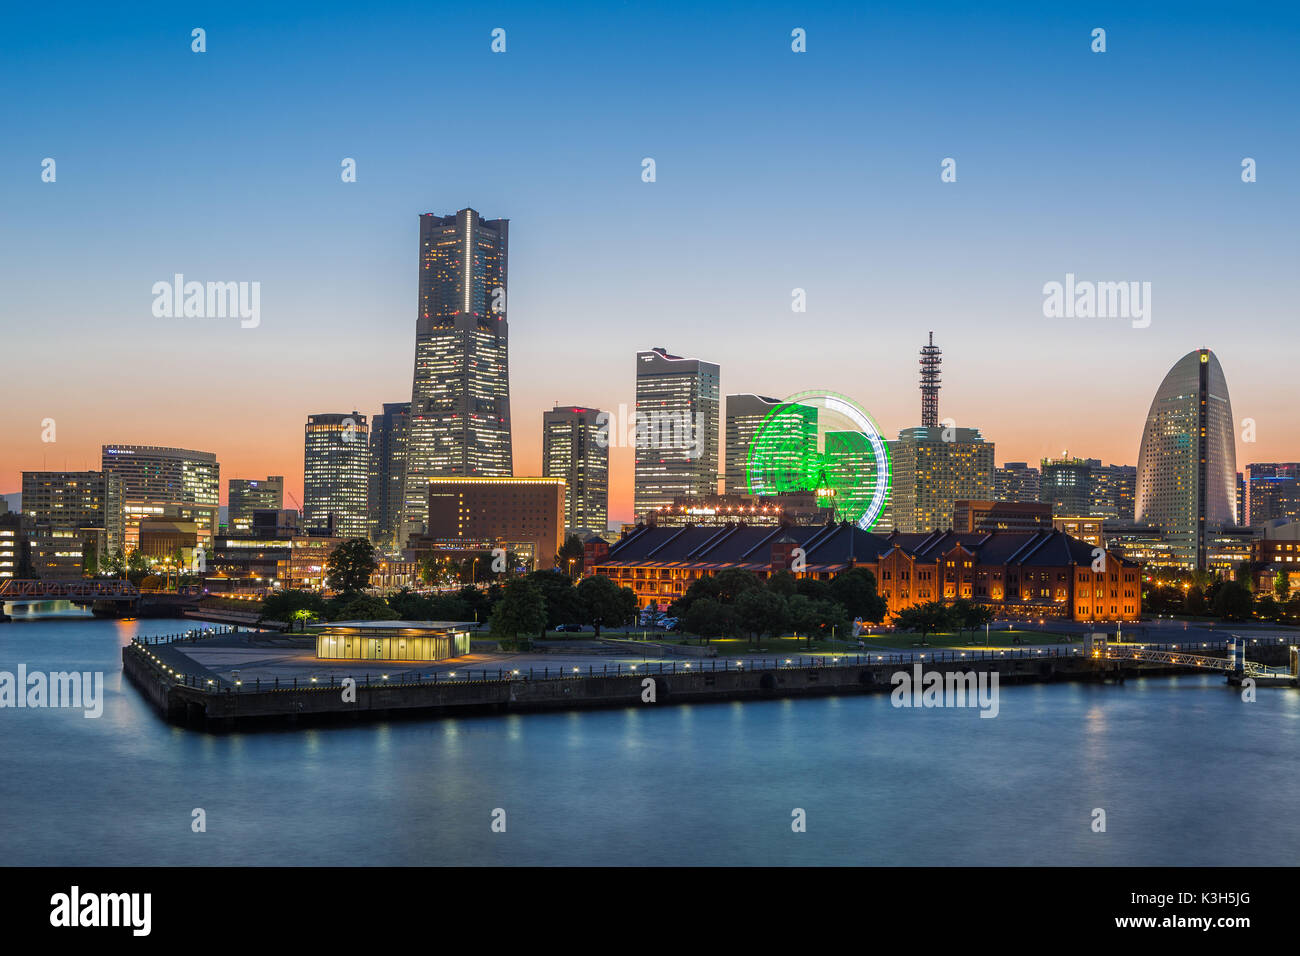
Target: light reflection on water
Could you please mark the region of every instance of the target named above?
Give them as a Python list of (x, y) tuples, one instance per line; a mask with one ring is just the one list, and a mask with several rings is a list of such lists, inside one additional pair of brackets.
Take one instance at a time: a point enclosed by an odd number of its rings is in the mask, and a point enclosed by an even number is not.
[[(66, 619), (0, 625), (0, 670), (104, 670), (105, 716), (89, 721), (78, 712), (0, 709), (0, 857), (14, 864), (747, 864), (1291, 864), (1300, 845), (1293, 809), (1299, 793), (1300, 692), (1262, 687), (1250, 705), (1210, 674), (1099, 684), (1002, 686), (999, 718), (980, 719), (976, 710), (893, 709), (888, 695), (552, 713), (300, 728), (218, 736), (167, 726), (120, 677), (120, 647), (137, 633), (172, 633), (187, 626), (177, 621), (116, 622)], [(791, 832), (791, 809), (807, 810), (807, 833)], [(190, 832), (191, 811), (207, 811), (207, 834)], [(492, 810), (507, 810), (507, 833), (490, 832)], [(1107, 833), (1091, 832), (1092, 810), (1107, 812)]]

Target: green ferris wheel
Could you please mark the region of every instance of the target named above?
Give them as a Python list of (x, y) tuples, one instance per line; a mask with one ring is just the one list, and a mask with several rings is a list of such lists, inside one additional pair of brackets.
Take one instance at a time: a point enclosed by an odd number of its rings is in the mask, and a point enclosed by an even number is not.
[(849, 521), (864, 530), (872, 528), (887, 505), (891, 481), (891, 467), (888, 448), (873, 420), (861, 406), (845, 396), (825, 391), (811, 390), (790, 396), (766, 415), (751, 437), (746, 460), (746, 487), (750, 494), (769, 495), (792, 492), (814, 492), (818, 504), (830, 510), (836, 520)]

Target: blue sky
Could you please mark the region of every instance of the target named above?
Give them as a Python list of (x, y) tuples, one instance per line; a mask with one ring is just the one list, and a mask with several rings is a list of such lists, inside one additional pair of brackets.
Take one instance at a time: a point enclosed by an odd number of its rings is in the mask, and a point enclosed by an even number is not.
[[(1160, 379), (1181, 355), (1204, 344), (1220, 353), (1238, 417), (1257, 419), (1259, 446), (1238, 448), (1241, 461), (1300, 457), (1294, 440), (1297, 214), (1300, 15), (1294, 7), (1232, 4), (965, 5), (745, 4), (487, 5), (225, 4), (15, 7), (0, 45), (5, 137), (0, 152), (2, 323), (7, 363), (0, 490), (15, 490), (20, 469), (96, 463), (101, 441), (180, 444), (218, 452), (225, 476), (283, 473), (298, 482), (305, 415), (409, 399), (415, 301), (416, 215), (471, 207), (512, 221), (510, 313), (517, 472), (537, 470), (541, 411), (554, 400), (609, 407), (632, 402), (633, 352), (656, 345), (721, 363), (724, 390), (779, 394), (823, 386), (857, 397), (889, 434), (918, 418), (915, 352), (931, 328), (946, 354), (941, 414), (983, 429), (1002, 461), (1070, 451), (1133, 464), (1145, 409)], [(1098, 281), (1151, 281), (1154, 321), (1140, 331), (1121, 320), (1044, 319), (1041, 287), (1069, 272)], [(150, 286), (179, 272), (192, 279), (261, 281), (262, 324), (153, 318)], [(630, 467), (615, 454), (615, 501), (630, 487)], [(57, 445), (39, 442), (44, 417), (59, 421)], [(957, 159), (957, 183), (939, 182), (942, 158)], [(207, 30), (207, 53), (190, 52), (191, 28)], [(342, 158), (357, 159), (358, 182), (340, 182)], [(807, 289), (808, 313), (790, 312), (794, 287)], [(56, 158), (57, 183), (40, 182), (42, 158)], [(807, 30), (807, 53), (790, 52), (792, 28)], [(1092, 28), (1107, 29), (1107, 52), (1090, 52)], [(1257, 160), (1258, 182), (1241, 183), (1240, 161)], [(490, 52), (494, 27), (506, 29), (507, 53)], [(641, 159), (656, 159), (657, 182), (641, 182)]]

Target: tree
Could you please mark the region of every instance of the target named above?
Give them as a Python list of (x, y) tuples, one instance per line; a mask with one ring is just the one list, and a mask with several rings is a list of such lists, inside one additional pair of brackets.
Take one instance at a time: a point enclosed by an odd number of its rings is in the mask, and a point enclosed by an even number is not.
[(717, 578), (708, 574), (692, 581), (685, 594), (675, 600), (671, 606), (672, 613), (681, 618), (686, 614), (696, 601), (707, 599), (721, 603), (720, 598), (720, 590)]
[(326, 615), (331, 620), (339, 621), (362, 620), (395, 620), (400, 616), (383, 600), (377, 597), (353, 591), (341, 593), (326, 603)]
[(538, 587), (544, 596), (546, 604), (546, 618), (542, 632), (543, 637), (545, 629), (563, 625), (579, 624), (584, 615), (582, 605), (570, 576), (558, 569), (532, 572), (523, 578)]
[[(1253, 599), (1250, 591), (1242, 582), (1228, 581), (1219, 586), (1214, 596), (1213, 607), (1214, 614), (1225, 620), (1244, 620), (1249, 618), (1253, 609)], [(1198, 591), (1200, 589), (1194, 588), (1188, 594)]]
[(346, 593), (359, 592), (368, 586), (370, 578), (378, 566), (373, 545), (365, 538), (355, 538), (343, 542), (334, 549), (327, 560), (327, 568), (326, 583), (331, 589)]
[(581, 574), (584, 568), (585, 549), (581, 538), (576, 534), (569, 534), (563, 544), (557, 552), (555, 559), (555, 568), (571, 577)]
[(1262, 619), (1270, 621), (1276, 621), (1281, 613), (1281, 606), (1273, 595), (1265, 595), (1257, 600), (1255, 608), (1256, 614)]
[(857, 618), (877, 624), (884, 619), (888, 612), (887, 603), (878, 595), (876, 577), (868, 568), (858, 566), (847, 569), (834, 577), (830, 583), (830, 596), (843, 607), (849, 618)]
[(1283, 570), (1279, 570), (1276, 574), (1274, 581), (1274, 587), (1275, 597), (1279, 602), (1285, 601), (1289, 593), (1289, 576), (1287, 571)]
[(712, 598), (700, 598), (692, 603), (681, 618), (682, 627), (685, 631), (698, 635), (706, 640), (713, 637), (725, 637), (736, 633), (737, 624), (734, 610)]
[(297, 589), (273, 591), (263, 599), (261, 619), (292, 623), (307, 620), (299, 614), (305, 611), (309, 616), (317, 618), (324, 617), (326, 610), (325, 601), (320, 595), (310, 591)]
[(786, 599), (787, 613), (787, 622), (796, 634), (802, 632), (810, 644), (814, 637), (829, 638), (837, 632), (843, 633), (849, 629), (849, 620), (843, 606), (832, 600), (813, 598), (797, 594)]
[(502, 597), (493, 610), (491, 617), (491, 632), (495, 636), (517, 639), (520, 634), (531, 634), (542, 629), (546, 621), (546, 604), (542, 591), (536, 584), (519, 578), (507, 581)]
[(776, 636), (785, 628), (787, 617), (787, 604), (784, 598), (761, 587), (755, 587), (744, 590), (735, 601), (736, 620), (742, 632), (750, 635), (755, 639), (768, 635)]
[(896, 615), (895, 624), (899, 629), (921, 634), (923, 643), (929, 634), (938, 632), (950, 626), (951, 616), (951, 609), (941, 601), (933, 601), (927, 603), (905, 608)]
[(729, 568), (722, 571), (715, 576), (718, 597), (723, 603), (735, 605), (741, 595), (749, 591), (763, 589), (763, 584), (754, 572), (738, 568)]
[(582, 580), (577, 587), (577, 593), (583, 613), (584, 623), (591, 624), (595, 630), (595, 636), (599, 637), (602, 626), (616, 627), (635, 619), (638, 611), (637, 599), (634, 591), (621, 587), (609, 578), (596, 573)]
[(952, 625), (958, 628), (959, 634), (963, 631), (968, 629), (974, 631), (991, 621), (993, 617), (992, 609), (984, 605), (975, 603), (967, 599), (963, 598), (954, 601), (950, 607), (950, 620)]
[(767, 580), (766, 585), (769, 590), (788, 599), (799, 592), (799, 580), (789, 570), (781, 570), (772, 574)]

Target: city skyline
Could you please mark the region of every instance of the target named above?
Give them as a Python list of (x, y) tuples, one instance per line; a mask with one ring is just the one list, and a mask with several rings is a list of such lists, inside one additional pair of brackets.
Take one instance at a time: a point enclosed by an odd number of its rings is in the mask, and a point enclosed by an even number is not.
[[(633, 449), (621, 447), (616, 443), (609, 448), (609, 521), (611, 525), (633, 521), (635, 513), (632, 506), (634, 480), (632, 456)], [(1235, 433), (1237, 471), (1243, 471), (1248, 464), (1274, 461), (1292, 461), (1300, 459), (1300, 448), (1288, 455), (1285, 449), (1297, 447), (1280, 439), (1269, 446), (1282, 452), (1271, 455), (1263, 454), (1263, 442), (1243, 442), (1240, 426)], [(285, 474), (284, 486), (296, 500), (304, 501), (303, 467), (271, 467), (268, 460), (243, 458), (239, 459), (251, 463), (242, 469), (250, 475)], [(17, 486), (11, 491), (0, 490), (0, 494), (11, 496), (20, 493), (22, 471), (63, 471), (94, 470), (104, 447), (115, 443), (94, 443), (94, 459), (77, 467), (78, 461), (70, 460), (66, 468), (63, 463), (35, 465), (20, 463), (14, 470)], [(517, 448), (521, 442), (532, 443), (531, 431), (536, 431), (536, 468), (515, 468), (515, 476), (522, 477), (544, 474), (542, 459), (542, 428), (531, 428), (526, 425), (513, 431), (512, 442)], [(1101, 454), (1092, 454), (1095, 446), (1088, 448), (1089, 457), (1107, 460), (1116, 465), (1134, 467), (1139, 458), (1141, 434), (1145, 426), (1145, 419), (1140, 419), (1140, 424), (1131, 427), (1139, 436), (1128, 458), (1123, 457), (1122, 451), (1112, 458)], [(1020, 462), (1022, 458), (1005, 451), (997, 435), (1001, 426), (995, 422), (992, 428), (980, 427), (985, 439), (996, 446), (996, 461), (999, 468), (1008, 462)], [(238, 469), (228, 466), (222, 452), (206, 448), (200, 442), (188, 441), (188, 447), (202, 448), (204, 452), (213, 453), (223, 472), (233, 478), (243, 477)], [(722, 448), (718, 471), (719, 485), (725, 481), (725, 454), (726, 430), (724, 421), (719, 423), (715, 440)], [(916, 420), (920, 418), (923, 399), (919, 377), (914, 382), (912, 394)], [(911, 426), (901, 424), (898, 430), (883, 427), (884, 436), (893, 442), (898, 433)], [(228, 481), (223, 481), (220, 488), (222, 505), (227, 506)], [(1053, 459), (1070, 448), (1053, 451), (1049, 448), (1040, 458)], [(940, 404), (941, 418), (953, 415), (949, 403)], [(726, 379), (726, 359), (718, 363), (722, 381)], [(1140, 393), (1144, 386), (1134, 383), (1132, 390)], [(185, 433), (181, 432), (180, 446), (186, 446)], [(46, 449), (58, 447), (54, 442), (41, 446)], [(615, 468), (615, 462), (623, 457), (622, 468)], [(381, 403), (381, 409), (401, 403)], [(274, 461), (285, 461), (285, 456), (281, 453)], [(297, 431), (301, 435), (302, 422), (298, 420)], [(1245, 416), (1238, 413), (1238, 426)], [(915, 366), (909, 366), (909, 370), (915, 375)], [(362, 419), (371, 413), (361, 412)], [(297, 461), (302, 462), (299, 451)], [(950, 369), (945, 366), (945, 376)], [(552, 411), (548, 407), (541, 412)]]
[[(944, 4), (923, 24), (902, 12), (837, 6), (799, 13), (809, 52), (790, 53), (791, 13), (758, 7), (738, 16), (703, 11), (684, 32), (677, 17), (617, 9), (588, 31), (509, 4), (510, 51), (491, 54), (487, 23), (470, 10), (428, 11), (409, 3), (357, 44), (350, 17), (327, 5), (248, 13), (236, 26), (213, 20), (208, 53), (191, 53), (187, 31), (144, 10), (19, 10), (1, 44), (0, 75), (19, 86), (31, 68), (43, 75), (42, 97), (14, 103), (3, 252), (9, 331), (44, 360), (10, 368), (0, 438), (0, 492), (18, 492), (21, 470), (95, 468), (100, 444), (123, 441), (213, 450), (227, 476), (281, 475), (301, 499), (302, 464), (294, 449), (304, 415), (351, 407), (369, 415), (410, 398), (412, 215), (471, 207), (516, 223), (511, 265), (513, 472), (541, 473), (540, 413), (561, 403), (612, 409), (635, 401), (627, 357), (654, 344), (720, 364), (722, 393), (786, 396), (817, 387), (859, 400), (889, 437), (918, 423), (915, 351), (931, 328), (946, 352), (941, 411), (982, 430), (1002, 461), (1037, 461), (1065, 450), (1135, 466), (1149, 390), (1177, 356), (1203, 346), (1221, 357), (1238, 417), (1255, 421), (1257, 443), (1238, 447), (1239, 462), (1300, 459), (1289, 426), (1297, 399), (1289, 276), (1300, 245), (1294, 226), (1296, 130), (1274, 119), (1293, 110), (1296, 84), (1284, 68), (1297, 31), (1293, 17), (1255, 21), (1205, 9), (1173, 25), (1153, 11), (1109, 10), (1109, 51), (1089, 51), (1089, 19), (1045, 23), (1032, 4), (1011, 5), (998, 18)], [(261, 282), (261, 324), (152, 316), (150, 286), (179, 273), (197, 280)], [(1044, 317), (1043, 286), (1071, 275), (1095, 281), (1151, 281), (1152, 322)], [(478, 104), (423, 124), (431, 94), (407, 74), (435, 34), (448, 86)], [(611, 449), (611, 520), (632, 518), (631, 449)], [(508, 148), (453, 151), (445, 144), (484, 135), (484, 118)], [(215, 123), (250, 157), (234, 164), (211, 146)], [(1097, 116), (1097, 135), (1070, 136), (1068, 116)], [(656, 44), (670, 45), (681, 67), (668, 75), (656, 68)], [(41, 37), (64, 29), (102, 39), (49, 46)], [(76, 270), (68, 270), (64, 241), (75, 233), (83, 244)], [(154, 149), (159, 115), (171, 117), (165, 158)], [(41, 157), (58, 161), (57, 182), (41, 182)], [(1258, 181), (1241, 181), (1242, 158), (1258, 161)], [(941, 182), (941, 162), (956, 159), (956, 182)], [(340, 162), (355, 159), (356, 182), (341, 181)], [(807, 312), (791, 312), (793, 289), (805, 290)], [(553, 51), (577, 48), (584, 56), (557, 65)], [(44, 420), (57, 422), (57, 442), (41, 442)], [(166, 83), (125, 68), (149, 62)], [(643, 158), (656, 160), (656, 181), (642, 181)], [(584, 110), (556, 110), (581, 90)]]

